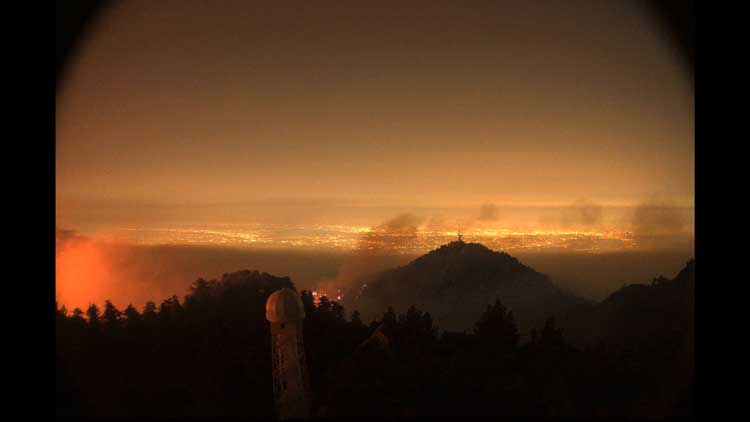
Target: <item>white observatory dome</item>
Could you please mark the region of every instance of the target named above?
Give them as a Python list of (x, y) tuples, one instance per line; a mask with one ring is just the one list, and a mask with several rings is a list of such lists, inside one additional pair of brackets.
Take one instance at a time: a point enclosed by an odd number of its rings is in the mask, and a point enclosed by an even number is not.
[(305, 318), (304, 306), (299, 295), (293, 290), (289, 288), (282, 288), (271, 294), (266, 304), (266, 319), (271, 322), (284, 322), (301, 320)]

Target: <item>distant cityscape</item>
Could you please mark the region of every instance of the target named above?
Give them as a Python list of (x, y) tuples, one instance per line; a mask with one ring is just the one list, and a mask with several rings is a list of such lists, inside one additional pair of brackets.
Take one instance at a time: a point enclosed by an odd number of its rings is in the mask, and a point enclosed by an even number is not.
[[(320, 249), (347, 251), (359, 248), (380, 250), (385, 249), (391, 252), (404, 254), (423, 253), (455, 239), (457, 232), (424, 229), (403, 233), (391, 233), (368, 237), (363, 234), (374, 233), (369, 227), (334, 225), (300, 226), (259, 224), (255, 225), (219, 225), (208, 228), (204, 226), (160, 228), (119, 228), (110, 236), (111, 240), (120, 240), (146, 245), (196, 245), (238, 247)], [(597, 252), (610, 252), (632, 250), (638, 246), (637, 238), (628, 232), (552, 230), (511, 231), (507, 229), (485, 230), (469, 230), (462, 231), (467, 242), (480, 242), (494, 249), (513, 250)], [(411, 237), (407, 243), (398, 241), (403, 236)]]

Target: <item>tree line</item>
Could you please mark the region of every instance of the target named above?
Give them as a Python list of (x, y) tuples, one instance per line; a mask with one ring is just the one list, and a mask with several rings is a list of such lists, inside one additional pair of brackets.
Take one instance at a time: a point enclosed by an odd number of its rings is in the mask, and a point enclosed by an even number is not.
[[(499, 299), (487, 307), (470, 332), (445, 332), (434, 325), (430, 314), (413, 306), (400, 314), (390, 307), (378, 318), (366, 324), (355, 309), (349, 314), (340, 304), (323, 297), (316, 304), (310, 291), (300, 292), (305, 309), (304, 341), (310, 374), (314, 415), (324, 417), (640, 417), (658, 395), (664, 376), (650, 355), (604, 344), (582, 347), (571, 345), (553, 317), (532, 331), (523, 343), (513, 313)], [(265, 318), (265, 301), (275, 289), (294, 286), (289, 279), (256, 272), (243, 271), (224, 275), (220, 280), (197, 280), (182, 301), (175, 295), (159, 304), (148, 302), (140, 311), (131, 305), (120, 311), (111, 302), (68, 311), (64, 306), (56, 308), (57, 416), (112, 417), (219, 417), (272, 418), (273, 414), (269, 325)], [(669, 409), (675, 416), (690, 412), (687, 397)]]

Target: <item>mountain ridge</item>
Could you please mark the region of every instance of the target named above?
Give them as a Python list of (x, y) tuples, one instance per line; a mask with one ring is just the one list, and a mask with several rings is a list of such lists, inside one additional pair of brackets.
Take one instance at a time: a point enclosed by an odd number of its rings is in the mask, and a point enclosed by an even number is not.
[(375, 317), (389, 306), (401, 311), (412, 305), (429, 312), (440, 326), (446, 330), (456, 331), (469, 330), (486, 306), (499, 299), (514, 312), (522, 333), (542, 323), (547, 317), (558, 314), (586, 301), (562, 290), (547, 276), (522, 263), (516, 258), (503, 251), (494, 251), (479, 243), (469, 243), (458, 240), (441, 246), (403, 266), (385, 271), (363, 286), (358, 298), (352, 306), (360, 310), (365, 317)]
[(654, 278), (650, 284), (642, 283), (635, 283), (624, 286), (590, 308), (577, 310), (565, 316), (562, 324), (572, 341), (581, 344), (590, 344), (594, 342), (603, 341), (610, 344), (635, 345), (656, 341), (663, 341), (665, 337), (682, 338), (694, 327), (695, 273), (695, 259), (690, 259), (682, 270), (670, 280), (662, 276)]

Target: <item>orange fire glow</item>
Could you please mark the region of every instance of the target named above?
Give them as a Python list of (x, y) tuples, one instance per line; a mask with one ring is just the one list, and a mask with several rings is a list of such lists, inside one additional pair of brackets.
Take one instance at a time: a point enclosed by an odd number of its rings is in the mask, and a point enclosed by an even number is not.
[(56, 256), (56, 299), (60, 304), (64, 304), (70, 309), (77, 307), (85, 310), (89, 303), (102, 295), (111, 275), (111, 271), (103, 253), (92, 240), (73, 240), (59, 246)]
[(330, 300), (336, 300), (341, 301), (344, 297), (344, 295), (342, 294), (340, 289), (338, 289), (335, 298), (330, 296), (324, 291), (313, 290), (312, 293), (313, 299), (313, 303), (317, 306), (320, 302), (321, 298), (325, 296), (326, 297)]

